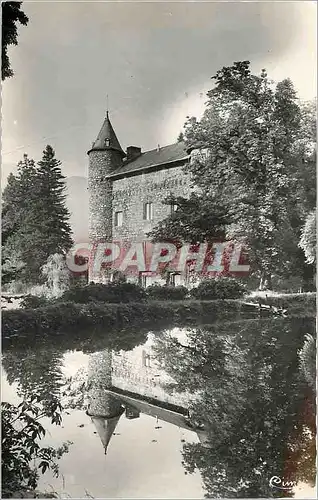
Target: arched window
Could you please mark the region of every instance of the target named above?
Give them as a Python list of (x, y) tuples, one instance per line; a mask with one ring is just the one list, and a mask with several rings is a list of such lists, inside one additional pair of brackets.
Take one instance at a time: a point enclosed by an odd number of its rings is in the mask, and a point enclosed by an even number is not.
[(110, 146), (110, 139), (108, 138), (106, 139), (105, 140), (105, 146), (108, 147)]

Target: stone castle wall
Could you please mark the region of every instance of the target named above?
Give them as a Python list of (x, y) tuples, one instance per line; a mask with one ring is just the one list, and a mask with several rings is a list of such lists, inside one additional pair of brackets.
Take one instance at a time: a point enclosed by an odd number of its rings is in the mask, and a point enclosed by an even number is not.
[(150, 339), (142, 346), (137, 346), (130, 352), (122, 351), (118, 354), (113, 353), (112, 364), (112, 385), (117, 388), (151, 398), (166, 403), (187, 408), (192, 397), (189, 393), (185, 392), (181, 393), (167, 391), (166, 385), (172, 383), (173, 379), (165, 372), (164, 367), (155, 358), (152, 348), (153, 341)]
[[(146, 173), (113, 181), (113, 223), (112, 232), (114, 240), (119, 240), (138, 241), (146, 239), (146, 234), (156, 227), (159, 222), (168, 216), (171, 212), (170, 206), (164, 205), (161, 202), (171, 194), (186, 197), (190, 194), (190, 176), (184, 173), (181, 166), (178, 166), (158, 171)], [(153, 221), (144, 220), (143, 216), (145, 203), (153, 203)], [(117, 211), (123, 211), (123, 225), (120, 227), (115, 227), (114, 222), (114, 213)]]
[[(161, 203), (170, 195), (188, 197), (191, 191), (190, 175), (185, 173), (182, 165), (172, 167), (137, 175), (129, 176), (115, 180), (106, 177), (122, 165), (122, 159), (120, 153), (112, 150), (99, 151), (95, 150), (89, 153), (88, 189), (89, 193), (89, 239), (91, 243), (117, 241), (134, 242), (147, 240), (147, 234), (157, 226), (159, 222), (168, 216), (171, 212), (171, 206)], [(89, 272), (89, 281), (102, 282), (107, 282), (110, 277), (109, 271), (103, 270), (95, 271), (90, 265)], [(153, 216), (152, 220), (144, 220), (144, 207), (146, 203), (152, 203)], [(121, 226), (115, 226), (115, 212), (123, 212), (123, 222)], [(144, 286), (156, 281), (164, 285), (165, 280), (159, 276), (155, 278), (149, 276)], [(128, 277), (129, 281), (139, 281), (138, 276)]]
[(89, 238), (91, 243), (103, 240), (110, 241), (112, 236), (112, 182), (105, 177), (120, 166), (122, 162), (120, 154), (115, 151), (108, 150), (102, 151), (97, 151), (89, 152), (88, 191), (89, 189)]

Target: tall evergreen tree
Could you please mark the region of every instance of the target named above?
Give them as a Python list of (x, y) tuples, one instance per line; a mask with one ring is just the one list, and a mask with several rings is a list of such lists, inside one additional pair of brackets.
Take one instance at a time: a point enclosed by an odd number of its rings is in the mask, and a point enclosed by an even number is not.
[(25, 156), (24, 161), (19, 164), (17, 176), (11, 176), (4, 193), (4, 230), (5, 234), (3, 250), (3, 256), (6, 266), (10, 267), (11, 256), (17, 256), (14, 261), (23, 262), (25, 266), (19, 268), (16, 274), (20, 280), (26, 283), (38, 283), (41, 279), (41, 268), (46, 263), (49, 256), (58, 253), (64, 255), (72, 245), (71, 229), (68, 223), (69, 214), (65, 204), (65, 178), (62, 174), (60, 166), (61, 162), (56, 159), (54, 150), (51, 146), (47, 146), (43, 153), (43, 157), (37, 166)]
[(2, 201), (2, 279), (4, 283), (9, 282), (13, 280), (26, 271), (21, 271), (26, 267), (25, 254), (20, 236), (21, 231), (25, 224), (26, 217), (32, 203), (32, 199), (36, 196), (35, 188), (37, 181), (37, 170), (34, 160), (29, 158), (25, 153), (23, 160), (18, 163), (17, 175), (10, 173), (7, 184), (3, 192)]
[(42, 230), (48, 237), (46, 244), (47, 256), (57, 253), (63, 254), (70, 249), (73, 243), (71, 236), (71, 228), (68, 222), (70, 215), (65, 205), (66, 195), (65, 177), (61, 171), (61, 162), (55, 158), (55, 152), (49, 144), (44, 151), (42, 160), (38, 162), (38, 180), (39, 192), (38, 190), (39, 201), (38, 205), (41, 213), (41, 224)]

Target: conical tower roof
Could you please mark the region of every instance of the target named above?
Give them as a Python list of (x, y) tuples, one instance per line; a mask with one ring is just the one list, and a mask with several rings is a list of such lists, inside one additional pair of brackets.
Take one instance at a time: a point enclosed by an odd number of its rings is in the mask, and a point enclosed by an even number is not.
[(125, 152), (123, 151), (112, 126), (110, 120), (108, 110), (106, 116), (106, 117), (101, 128), (99, 133), (89, 152), (93, 150), (114, 150), (120, 153), (122, 157), (126, 156)]
[(91, 419), (94, 424), (103, 445), (106, 455), (107, 453), (107, 449), (112, 436), (117, 426), (119, 420), (121, 416), (124, 411), (124, 408), (119, 415), (110, 418), (100, 417), (91, 417)]
[(196, 430), (197, 435), (202, 446), (206, 448), (210, 448), (211, 446), (209, 439), (208, 433), (204, 430)]

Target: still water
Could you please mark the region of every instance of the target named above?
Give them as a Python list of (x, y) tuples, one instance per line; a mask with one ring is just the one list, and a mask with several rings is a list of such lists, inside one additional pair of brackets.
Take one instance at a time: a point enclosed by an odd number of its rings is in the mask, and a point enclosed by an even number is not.
[[(300, 369), (298, 352), (303, 344), (305, 334), (314, 333), (314, 321), (310, 319), (259, 318), (203, 325), (196, 327), (114, 332), (100, 331), (73, 332), (65, 335), (15, 337), (3, 340), (3, 365), (2, 400), (16, 404), (26, 395), (39, 394), (44, 398), (57, 395), (64, 408), (62, 426), (56, 426), (44, 421), (47, 432), (44, 443), (57, 447), (67, 440), (72, 442), (68, 453), (59, 462), (61, 475), (55, 479), (48, 471), (41, 477), (38, 489), (42, 491), (54, 491), (64, 498), (186, 498), (221, 497), (234, 498), (281, 497), (315, 498), (315, 395)], [(282, 490), (271, 480), (274, 476), (292, 483), (288, 490)]]

